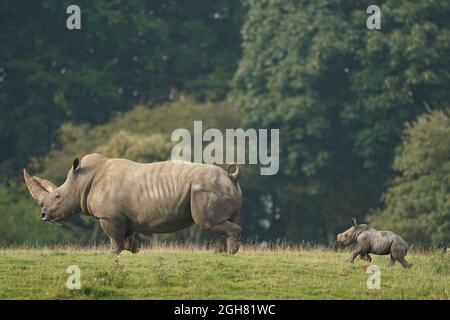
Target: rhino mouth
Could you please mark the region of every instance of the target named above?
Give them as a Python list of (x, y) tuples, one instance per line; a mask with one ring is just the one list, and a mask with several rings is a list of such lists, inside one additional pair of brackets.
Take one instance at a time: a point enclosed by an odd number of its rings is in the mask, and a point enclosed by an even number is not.
[(63, 217), (55, 217), (51, 218), (47, 217), (43, 217), (45, 218), (42, 218), (42, 221), (52, 224), (60, 222), (65, 218)]
[(346, 246), (350, 245), (352, 242), (350, 239), (344, 239), (340, 238), (336, 240), (336, 243), (337, 245)]

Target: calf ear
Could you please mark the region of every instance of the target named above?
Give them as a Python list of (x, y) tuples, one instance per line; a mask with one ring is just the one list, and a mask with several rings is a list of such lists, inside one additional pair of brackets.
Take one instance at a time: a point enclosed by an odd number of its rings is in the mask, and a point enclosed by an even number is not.
[(352, 223), (355, 228), (358, 226), (356, 220), (356, 218), (352, 218)]
[(80, 168), (80, 162), (79, 158), (75, 158), (73, 162), (73, 172), (77, 172)]

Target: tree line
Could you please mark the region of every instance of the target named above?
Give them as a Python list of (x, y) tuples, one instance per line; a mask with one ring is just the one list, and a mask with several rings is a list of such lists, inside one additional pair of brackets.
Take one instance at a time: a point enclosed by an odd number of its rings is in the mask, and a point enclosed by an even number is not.
[[(248, 165), (243, 168), (242, 186), (244, 199), (241, 221), (247, 240), (285, 240), (328, 243), (336, 234), (349, 226), (353, 216), (383, 229), (391, 229), (415, 244), (432, 245), (450, 242), (450, 122), (449, 118), (450, 48), (449, 3), (443, 0), (407, 1), (381, 1), (381, 30), (366, 29), (367, 14), (359, 1), (263, 0), (237, 1), (79, 1), (84, 23), (80, 31), (70, 31), (64, 28), (68, 1), (45, 0), (41, 2), (2, 2), (3, 28), (0, 40), (8, 45), (0, 47), (0, 111), (0, 169), (2, 180), (0, 191), (0, 211), (9, 213), (2, 216), (2, 240), (6, 242), (52, 242), (90, 239), (94, 224), (82, 217), (60, 227), (41, 226), (37, 211), (20, 180), (20, 169), (25, 166), (61, 184), (73, 157), (95, 151), (145, 162), (169, 159), (171, 149), (170, 132), (176, 128), (190, 128), (195, 120), (203, 120), (207, 126), (217, 128), (280, 128), (280, 172), (274, 176), (260, 176), (258, 168)], [(161, 238), (200, 241), (208, 237), (193, 229)]]

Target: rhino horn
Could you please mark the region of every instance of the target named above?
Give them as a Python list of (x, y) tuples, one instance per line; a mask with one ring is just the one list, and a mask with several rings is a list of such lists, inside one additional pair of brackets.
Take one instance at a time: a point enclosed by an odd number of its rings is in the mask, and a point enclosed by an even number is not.
[(354, 216), (352, 219), (352, 223), (355, 228), (358, 226), (357, 221), (356, 223), (356, 219)]
[(48, 192), (49, 193), (51, 193), (57, 189), (57, 186), (51, 182), (47, 180), (39, 178), (40, 177), (35, 176), (31, 177), (34, 179), (42, 185)]
[(55, 185), (51, 182), (47, 180), (39, 178), (34, 176), (30, 176), (26, 170), (24, 168), (23, 172), (25, 181), (28, 189), (33, 198), (39, 202), (39, 203), (50, 193), (57, 189), (56, 185)]

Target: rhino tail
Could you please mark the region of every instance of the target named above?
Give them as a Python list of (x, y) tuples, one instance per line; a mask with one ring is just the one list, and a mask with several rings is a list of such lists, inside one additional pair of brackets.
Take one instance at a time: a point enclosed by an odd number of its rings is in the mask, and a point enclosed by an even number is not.
[[(237, 163), (232, 163), (228, 165), (226, 170), (230, 179), (234, 182), (236, 183), (239, 178), (241, 174), (240, 165)], [(231, 174), (230, 170), (231, 168), (235, 168), (233, 172)]]

